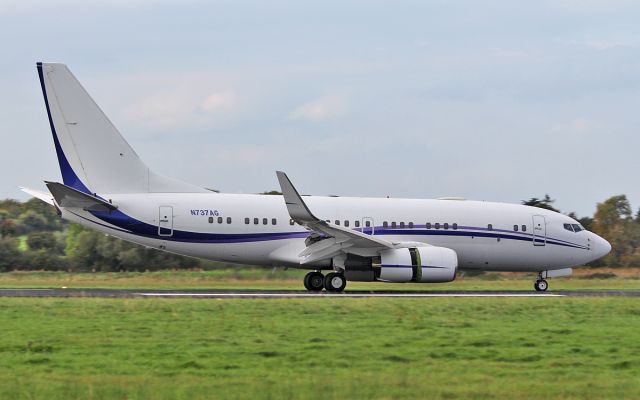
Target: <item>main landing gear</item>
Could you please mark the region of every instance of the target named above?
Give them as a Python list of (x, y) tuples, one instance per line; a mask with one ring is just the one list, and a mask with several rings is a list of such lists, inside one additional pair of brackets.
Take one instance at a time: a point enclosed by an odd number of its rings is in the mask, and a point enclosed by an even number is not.
[(304, 285), (307, 290), (315, 292), (320, 292), (323, 288), (330, 292), (335, 292), (333, 293), (341, 292), (346, 288), (347, 281), (343, 273), (335, 272), (328, 273), (325, 277), (320, 271), (314, 271), (307, 274), (304, 279)]

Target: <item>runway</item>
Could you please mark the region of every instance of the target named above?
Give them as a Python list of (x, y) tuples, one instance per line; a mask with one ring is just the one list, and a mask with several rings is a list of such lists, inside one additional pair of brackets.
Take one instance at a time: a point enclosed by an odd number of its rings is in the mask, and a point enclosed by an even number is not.
[(184, 298), (207, 299), (242, 298), (246, 299), (311, 298), (319, 299), (324, 298), (427, 298), (452, 297), (516, 298), (565, 297), (640, 297), (640, 290), (589, 290), (536, 292), (532, 291), (369, 291), (360, 290), (346, 291), (342, 293), (329, 293), (325, 292), (315, 293), (299, 290), (222, 290), (218, 289), (206, 290), (131, 289), (59, 288), (44, 289), (36, 288), (5, 288), (0, 290), (0, 297), (69, 298)]

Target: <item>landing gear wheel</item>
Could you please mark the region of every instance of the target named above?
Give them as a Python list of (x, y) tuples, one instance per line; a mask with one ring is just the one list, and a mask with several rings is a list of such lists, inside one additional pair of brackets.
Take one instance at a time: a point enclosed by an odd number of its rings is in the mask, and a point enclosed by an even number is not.
[(304, 280), (304, 285), (307, 290), (317, 292), (321, 291), (324, 287), (324, 276), (321, 272), (313, 271), (305, 275)]
[(539, 291), (543, 292), (547, 290), (548, 286), (548, 284), (546, 280), (542, 279), (541, 280), (537, 280), (534, 284), (534, 287), (536, 291)]
[(324, 285), (325, 289), (329, 292), (342, 292), (345, 288), (347, 283), (346, 279), (343, 274), (334, 272), (333, 272), (326, 275), (324, 279)]

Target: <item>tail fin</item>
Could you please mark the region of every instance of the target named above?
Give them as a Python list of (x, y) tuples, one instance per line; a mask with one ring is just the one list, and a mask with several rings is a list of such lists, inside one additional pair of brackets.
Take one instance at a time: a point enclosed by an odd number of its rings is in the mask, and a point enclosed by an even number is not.
[(133, 193), (156, 192), (207, 192), (204, 188), (157, 175), (146, 166), (70, 71), (65, 64), (38, 62), (37, 68), (63, 180), (66, 185), (85, 193)]

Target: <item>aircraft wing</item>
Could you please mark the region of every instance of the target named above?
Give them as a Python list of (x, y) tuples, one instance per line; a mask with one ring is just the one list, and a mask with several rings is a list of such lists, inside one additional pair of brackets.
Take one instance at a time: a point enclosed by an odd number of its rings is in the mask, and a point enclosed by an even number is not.
[(108, 211), (110, 212), (118, 208), (114, 205), (99, 198), (85, 193), (60, 183), (52, 182), (45, 182), (55, 201), (60, 207), (81, 208), (88, 211)]
[(349, 253), (349, 248), (386, 249), (396, 248), (396, 244), (361, 232), (333, 224), (320, 219), (313, 215), (285, 173), (277, 170), (277, 175), (288, 211), (291, 217), (295, 222), (316, 233), (323, 239), (311, 244), (299, 255), (303, 258), (301, 263), (306, 264), (338, 255), (342, 253)]

